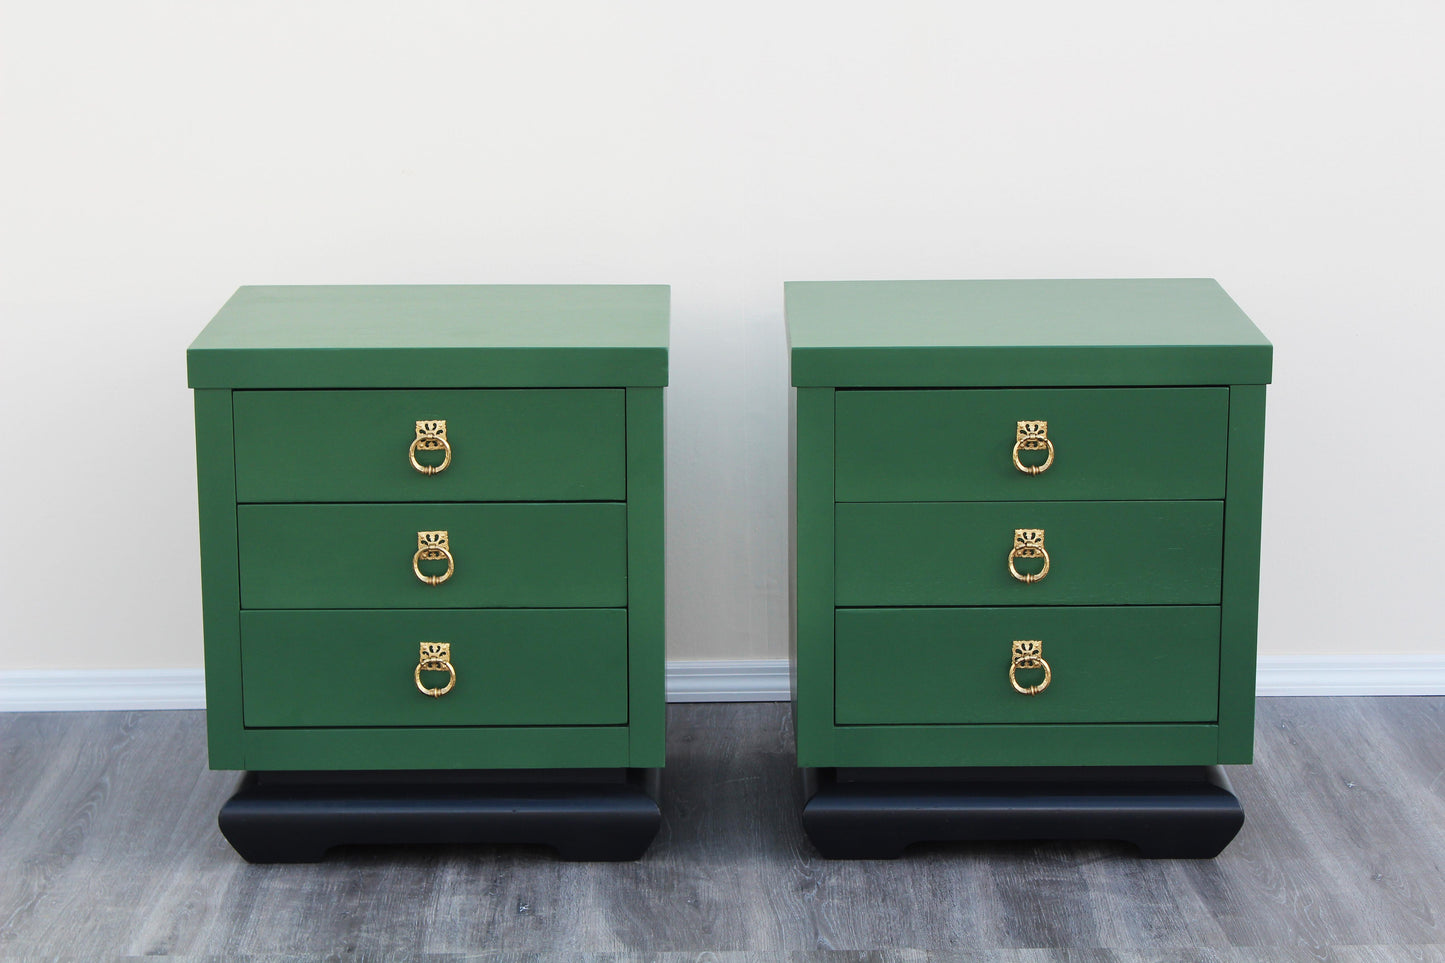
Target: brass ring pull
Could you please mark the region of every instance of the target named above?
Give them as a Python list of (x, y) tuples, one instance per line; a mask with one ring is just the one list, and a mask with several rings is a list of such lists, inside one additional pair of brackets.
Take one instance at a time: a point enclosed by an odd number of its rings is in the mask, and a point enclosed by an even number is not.
[[(1041, 641), (1033, 640), (1012, 642), (1012, 658), (1009, 670), (1009, 679), (1013, 689), (1023, 695), (1032, 696), (1042, 693), (1051, 683), (1051, 668), (1041, 655)], [(1038, 669), (1043, 668), (1044, 678), (1038, 685), (1023, 686), (1017, 681), (1016, 674), (1019, 669)]]
[[(434, 698), (438, 698), (452, 691), (456, 684), (457, 674), (450, 660), (450, 643), (422, 642), (420, 646), (419, 662), (414, 671), (414, 678), (416, 686), (421, 693)], [(422, 682), (421, 675), (422, 671), (445, 671), (450, 675), (446, 685), (441, 688), (429, 688)]]
[[(1050, 572), (1050, 558), (1044, 546), (1044, 529), (1017, 529), (1014, 534), (1014, 545), (1008, 556), (1008, 570), (1014, 578), (1028, 585), (1041, 580)], [(1037, 573), (1020, 573), (1015, 566), (1015, 560), (1023, 558), (1043, 558), (1043, 568)]]
[[(1047, 437), (1047, 421), (1017, 421), (1016, 441), (1012, 453), (1012, 461), (1017, 470), (1029, 475), (1038, 475), (1045, 471), (1053, 464), (1055, 456), (1054, 444)], [(1037, 451), (1047, 449), (1047, 459), (1040, 465), (1024, 465), (1019, 457), (1021, 451)]]
[[(409, 448), (408, 458), (412, 467), (417, 471), (425, 475), (435, 475), (446, 469), (452, 461), (452, 450), (446, 436), (446, 420), (441, 420), (415, 421), (416, 435)], [(441, 465), (423, 465), (416, 458), (417, 451), (434, 451), (441, 450), (445, 453)]]
[[(418, 532), (418, 547), (412, 561), (413, 572), (420, 581), (431, 586), (436, 586), (445, 582), (454, 574), (455, 568), (454, 558), (450, 552), (448, 532), (444, 531)], [(447, 566), (446, 572), (441, 575), (426, 575), (420, 569), (420, 562), (424, 560), (437, 561), (445, 559)]]

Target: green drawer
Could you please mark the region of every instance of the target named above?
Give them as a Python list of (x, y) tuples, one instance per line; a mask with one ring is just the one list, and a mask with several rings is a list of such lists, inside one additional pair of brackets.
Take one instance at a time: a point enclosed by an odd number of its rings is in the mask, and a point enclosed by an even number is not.
[[(1220, 624), (1217, 606), (1053, 607), (1019, 608), (845, 609), (836, 612), (836, 720), (839, 725), (1211, 722), (1217, 718)], [(1014, 640), (1037, 640), (1052, 674), (1048, 687), (1033, 696), (1017, 692), (1008, 679)], [(1015, 678), (1025, 688), (1043, 681), (1042, 669), (1018, 669)]]
[[(374, 608), (529, 608), (626, 606), (626, 505), (615, 503), (475, 504), (240, 505), (237, 509), (241, 607), (251, 609)], [(452, 578), (432, 586), (418, 580), (412, 568), (420, 531), (446, 531), (455, 566)], [(423, 575), (442, 575), (446, 563), (420, 562)]]
[[(839, 501), (1143, 499), (1216, 499), (1224, 497), (1228, 388), (1099, 388), (1095, 389), (850, 390), (836, 392), (836, 496)], [(1030, 476), (1012, 463), (1019, 420), (1047, 421), (1047, 439), (1054, 447), (1054, 461), (1044, 472)], [(1024, 467), (1042, 465), (1047, 451), (1020, 451)]]
[[(608, 389), (416, 390), (364, 390), (240, 391), (233, 393), (237, 499), (242, 502), (492, 501), (625, 500), (625, 391)], [(408, 459), (418, 420), (442, 420), (453, 457), (445, 469), (429, 476), (417, 470)], [(414, 453), (421, 467), (440, 466), (445, 453), (439, 449)]]
[[(241, 614), (241, 659), (246, 727), (368, 727), (618, 725), (627, 723), (627, 619), (625, 610), (369, 611), (245, 612)], [(437, 699), (419, 692), (415, 682), (421, 641), (448, 643), (456, 680), (453, 689)], [(447, 684), (446, 671), (421, 673), (422, 684), (437, 689)]]
[[(1220, 604), (1223, 503), (1214, 501), (1147, 502), (985, 502), (845, 503), (836, 505), (836, 604), (843, 606), (954, 605), (1162, 604), (1167, 603)], [(1012, 577), (1007, 567), (1016, 529), (1042, 529), (1051, 567), (1046, 577), (1029, 585)], [(1014, 566), (1024, 575), (1040, 571), (1042, 559), (1020, 560)]]

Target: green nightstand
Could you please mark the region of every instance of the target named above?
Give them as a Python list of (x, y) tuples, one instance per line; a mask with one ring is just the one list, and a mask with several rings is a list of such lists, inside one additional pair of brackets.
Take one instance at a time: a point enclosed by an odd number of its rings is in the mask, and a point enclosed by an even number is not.
[(1214, 856), (1235, 834), (1243, 817), (1218, 764), (1251, 762), (1265, 385), (1270, 381), (1272, 346), (1213, 280), (791, 282), (785, 291), (794, 396), (794, 698), (798, 759), (810, 779), (804, 826), (825, 855), (887, 856), (920, 839), (1111, 837), (1133, 840), (1149, 855)]
[(248, 860), (316, 859), (338, 842), (545, 841), (574, 858), (635, 858), (656, 832), (655, 775), (664, 762), (663, 619), (663, 388), (667, 381), (669, 292), (665, 286), (306, 286), (240, 288), (189, 348), (189, 382), (195, 393), (210, 766), (251, 771), (241, 790), (221, 812), (222, 831)]

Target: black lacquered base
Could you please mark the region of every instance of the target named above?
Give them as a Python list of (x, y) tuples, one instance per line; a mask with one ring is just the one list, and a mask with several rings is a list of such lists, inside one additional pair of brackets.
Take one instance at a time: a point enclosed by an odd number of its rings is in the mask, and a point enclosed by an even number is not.
[(248, 862), (315, 862), (334, 846), (360, 844), (539, 844), (553, 848), (564, 861), (615, 861), (640, 859), (658, 831), (662, 818), (656, 801), (660, 770), (550, 770), (546, 771), (339, 773), (298, 772), (248, 773), (236, 793), (223, 805), (218, 818), (221, 833)]
[(1117, 840), (1134, 844), (1145, 858), (1213, 858), (1236, 836), (1244, 821), (1242, 809), (1221, 767), (1192, 767), (989, 769), (805, 769), (804, 829), (818, 851), (828, 858), (895, 859), (911, 844), (929, 841), (1037, 840)]

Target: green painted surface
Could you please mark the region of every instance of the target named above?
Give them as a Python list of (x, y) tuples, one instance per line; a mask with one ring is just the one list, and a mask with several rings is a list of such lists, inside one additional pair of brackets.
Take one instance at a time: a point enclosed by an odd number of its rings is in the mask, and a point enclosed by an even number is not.
[[(847, 503), (837, 505), (837, 604), (844, 606), (1132, 604), (1219, 604), (1223, 519), (1222, 501), (1152, 501), (1148, 502), (985, 502)], [(1047, 577), (1029, 585), (1010, 576), (1007, 563), (1016, 528), (1043, 528), (1051, 565)], [(1042, 559), (1016, 561), (1020, 573), (1039, 572)]]
[[(324, 286), (241, 288), (187, 352), (196, 410), (211, 767), (285, 769), (441, 769), (657, 766), (663, 763), (662, 387), (667, 382), (668, 290), (665, 286)], [(452, 641), (455, 659), (468, 659), (457, 690), (436, 701), (413, 689), (417, 641)], [(454, 462), (440, 475), (422, 476), (406, 462), (416, 420), (447, 419)], [(457, 574), (441, 586), (425, 586), (410, 572), (418, 529), (449, 531)], [(405, 634), (405, 686), (397, 691), (389, 632)], [(325, 662), (349, 683), (323, 698), (320, 670), (309, 662)], [(472, 643), (417, 634), (420, 619), (433, 629), (488, 637)], [(487, 675), (473, 667), (479, 655), (488, 658)], [(243, 674), (241, 620), (248, 626)]]
[(661, 388), (630, 388), (627, 392), (627, 471), (628, 475), (627, 538), (629, 637), (627, 689), (630, 707), (629, 764), (634, 767), (661, 767), (665, 760), (665, 640), (664, 517), (664, 400)]
[[(249, 609), (283, 608), (621, 607), (626, 605), (626, 506), (618, 503), (551, 503), (456, 504), (244, 505), (237, 508), (242, 606)], [(411, 568), (419, 531), (447, 530), (456, 571), (449, 581), (432, 587), (417, 579)], [(442, 574), (446, 564), (422, 562), (423, 574)]]
[(232, 433), (232, 392), (225, 390), (196, 390), (194, 400), (198, 479), (198, 493), (208, 753), (212, 768), (240, 768), (243, 749), (241, 741), (242, 701), (239, 647), (239, 588)]
[[(841, 724), (1214, 722), (1217, 710), (1216, 671), (1219, 657), (1219, 608), (1206, 606), (1028, 606), (997, 608), (842, 609), (836, 613), (836, 721)], [(1052, 671), (1048, 687), (1033, 697), (1015, 692), (1008, 677), (1013, 640), (1041, 640), (1041, 653)], [(1043, 669), (1017, 670), (1020, 686), (1042, 683)]]
[[(615, 389), (239, 391), (234, 394), (237, 495), (241, 502), (374, 501), (536, 501), (623, 500), (626, 496), (624, 391)], [(444, 420), (453, 459), (445, 470), (429, 476), (415, 470), (407, 458), (418, 420)], [(441, 465), (443, 452), (417, 452), (417, 460), (424, 465)]]
[[(627, 723), (627, 612), (620, 609), (593, 610), (376, 610), (246, 611), (241, 616), (245, 724), (250, 727), (601, 725)], [(438, 699), (426, 696), (414, 685), (420, 641), (448, 642), (457, 680), (453, 690)], [(449, 677), (445, 671), (422, 673), (423, 684), (444, 687)]]
[(1273, 347), (1213, 279), (1122, 279), (1112, 280), (861, 281), (789, 282), (784, 290), (794, 386), (867, 387), (1217, 385), (1269, 382)]
[(1252, 762), (1255, 698), (1260, 558), (1260, 542), (1265, 414), (1265, 390), (1263, 386), (1242, 386), (1231, 388), (1228, 491), (1226, 507), (1222, 597), (1224, 605), (1221, 635), (1220, 693), (1220, 763), (1241, 764)]
[(239, 288), (187, 351), (191, 387), (294, 388), (660, 386), (667, 382), (669, 288), (659, 285), (588, 285), (252, 286)]
[(802, 766), (835, 766), (833, 743), (834, 631), (834, 392), (830, 389), (798, 389), (794, 392), (795, 420), (794, 471), (795, 478), (793, 542), (793, 700), (798, 764)]
[(837, 727), (835, 737), (837, 764), (858, 767), (919, 766), (1059, 766), (1194, 765), (1209, 764), (1216, 758), (1217, 727), (1212, 724), (1110, 724), (1009, 725), (859, 726)]
[[(1126, 499), (1216, 499), (1224, 497), (1226, 436), (1230, 398), (1226, 388), (1100, 389), (849, 390), (837, 392), (837, 497), (839, 501)], [(1047, 470), (1034, 476), (1019, 471), (1012, 462), (1018, 421), (1046, 421), (1056, 457)], [(1047, 452), (1020, 452), (1024, 465), (1043, 465)]]
[[(1183, 765), (1249, 761), (1252, 743), (1264, 391), (1271, 374), (1272, 346), (1212, 279), (1170, 280), (791, 283), (786, 306), (796, 407), (793, 444), (794, 699), (800, 766)], [(1009, 642), (1040, 636), (1057, 678), (1042, 696), (1020, 696), (1007, 686)], [(1017, 473), (1010, 456), (1018, 420), (1048, 420), (1056, 464), (1040, 476)], [(1027, 586), (1007, 574), (1014, 528), (1044, 528), (1052, 563), (1048, 578)], [(996, 662), (962, 641), (989, 626), (1004, 633)]]
[(363, 730), (339, 728), (295, 729), (246, 729), (242, 735), (244, 749), (243, 768), (254, 770), (403, 770), (456, 769), (608, 768), (629, 766), (628, 726), (556, 727), (398, 728), (380, 727)]

